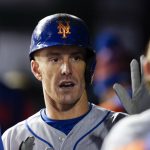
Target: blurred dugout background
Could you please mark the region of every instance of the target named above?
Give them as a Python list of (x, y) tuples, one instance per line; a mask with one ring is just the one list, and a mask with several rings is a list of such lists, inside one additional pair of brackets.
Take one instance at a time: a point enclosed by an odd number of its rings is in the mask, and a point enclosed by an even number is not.
[(94, 44), (94, 38), (98, 32), (106, 30), (113, 30), (117, 31), (124, 44), (129, 51), (135, 58), (139, 58), (140, 55), (143, 54), (150, 35), (150, 4), (149, 0), (126, 0), (122, 1), (118, 0), (53, 0), (0, 0), (0, 69), (0, 76), (2, 87), (0, 93), (0, 121), (2, 128), (2, 132), (7, 128), (18, 122), (37, 111), (37, 110), (43, 106), (42, 91), (39, 82), (35, 80), (30, 70), (30, 64), (28, 56), (31, 35), (34, 28), (38, 21), (42, 18), (46, 16), (54, 13), (63, 12), (73, 14), (85, 20), (89, 28), (91, 36), (91, 40)]

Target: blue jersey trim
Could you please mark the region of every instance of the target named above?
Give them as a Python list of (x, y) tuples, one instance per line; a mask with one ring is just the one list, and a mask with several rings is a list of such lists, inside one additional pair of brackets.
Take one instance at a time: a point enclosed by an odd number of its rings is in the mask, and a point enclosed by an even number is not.
[(89, 109), (87, 113), (79, 117), (70, 119), (62, 120), (57, 120), (49, 118), (48, 117), (46, 114), (46, 110), (44, 109), (41, 110), (41, 114), (40, 114), (42, 119), (43, 119), (44, 122), (56, 129), (66, 134), (67, 136), (69, 133), (77, 123), (81, 120), (86, 116), (88, 115), (92, 108), (92, 106), (89, 102)]
[(110, 110), (101, 121), (94, 127), (84, 135), (76, 142), (73, 148), (73, 150), (76, 150), (76, 148), (79, 142), (89, 134), (101, 124), (107, 117), (110, 113)]
[(28, 130), (37, 138), (48, 145), (49, 147), (53, 148), (53, 146), (48, 142), (34, 133), (33, 131), (29, 126), (27, 122), (27, 119), (25, 123), (25, 124)]

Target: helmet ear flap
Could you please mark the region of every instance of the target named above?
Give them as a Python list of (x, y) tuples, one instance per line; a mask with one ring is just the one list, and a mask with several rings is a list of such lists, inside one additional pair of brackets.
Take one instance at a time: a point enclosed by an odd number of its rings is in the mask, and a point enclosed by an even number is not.
[(85, 77), (86, 84), (92, 84), (93, 80), (93, 76), (95, 68), (96, 63), (96, 59), (95, 56), (90, 57), (92, 58), (87, 59), (86, 64)]
[(86, 89), (88, 90), (88, 88), (92, 85), (93, 81), (93, 76), (95, 68), (96, 63), (96, 59), (95, 56), (91, 56), (93, 57), (88, 58), (86, 62), (85, 78), (86, 85)]
[(88, 99), (88, 101), (93, 103), (98, 104), (98, 99), (94, 93), (93, 88), (93, 80), (94, 72), (96, 64), (96, 58), (94, 54), (93, 56), (88, 59), (87, 60), (86, 62), (87, 66), (86, 64), (85, 76), (86, 88)]

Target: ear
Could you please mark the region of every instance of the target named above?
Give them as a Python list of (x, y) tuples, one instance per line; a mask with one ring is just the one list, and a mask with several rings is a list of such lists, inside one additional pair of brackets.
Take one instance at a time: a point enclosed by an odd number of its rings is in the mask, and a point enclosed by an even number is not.
[(37, 78), (40, 82), (42, 78), (39, 64), (37, 61), (33, 60), (31, 60), (31, 70), (34, 75), (36, 78), (36, 80)]
[(143, 65), (143, 68), (145, 79), (150, 81), (150, 62), (147, 60), (146, 59)]

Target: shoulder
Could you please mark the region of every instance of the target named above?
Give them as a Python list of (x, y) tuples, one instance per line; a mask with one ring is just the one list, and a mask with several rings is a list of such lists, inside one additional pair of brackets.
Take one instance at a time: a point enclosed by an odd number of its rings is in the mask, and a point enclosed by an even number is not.
[[(106, 138), (103, 145), (103, 150), (107, 149), (108, 150), (112, 150), (120, 147), (129, 143), (136, 139), (141, 139), (147, 135), (150, 134), (150, 128), (149, 123), (150, 125), (150, 119), (147, 118), (150, 118), (150, 108), (149, 110), (142, 112), (144, 113), (129, 116), (123, 119), (116, 124), (112, 129)], [(122, 139), (120, 139), (120, 137), (125, 137)], [(109, 142), (109, 146), (108, 148), (108, 144)], [(119, 144), (118, 142), (119, 140)]]
[(147, 118), (150, 118), (150, 109), (148, 110), (143, 112), (139, 114), (131, 115), (127, 117), (126, 117), (117, 123), (113, 130), (117, 130), (115, 129), (122, 131), (124, 130), (122, 129), (128, 129), (128, 132), (131, 128), (132, 132), (140, 125), (141, 126), (142, 126), (141, 130), (137, 130), (139, 131), (144, 130), (147, 128), (149, 128), (150, 130), (150, 126), (147, 125), (150, 124), (150, 119)]
[(128, 116), (128, 114), (121, 112), (115, 112), (101, 107), (94, 104), (92, 104), (93, 110), (95, 111), (91, 112), (99, 115), (102, 114), (100, 115), (104, 114), (108, 114), (108, 117), (106, 118), (110, 118), (112, 121), (113, 122), (117, 122), (121, 119), (127, 116)]
[(11, 137), (15, 138), (14, 137), (17, 139), (18, 138), (19, 140), (20, 136), (24, 136), (23, 135), (27, 134), (26, 122), (27, 120), (31, 121), (35, 120), (33, 121), (36, 122), (39, 120), (37, 118), (41, 117), (40, 116), (40, 112), (37, 113), (31, 116), (25, 120), (20, 122), (8, 129), (3, 133), (2, 138), (3, 140), (7, 140), (11, 138)]
[[(125, 129), (126, 129), (130, 132), (131, 129), (133, 134), (133, 132), (135, 132), (139, 131), (137, 132), (145, 131), (147, 128), (149, 131), (150, 127), (149, 125), (150, 123), (150, 119), (147, 118), (150, 118), (150, 109), (148, 110), (147, 110), (139, 114), (129, 116), (123, 119), (117, 123), (113, 130), (118, 130), (122, 131), (121, 133), (123, 133), (124, 128)], [(140, 128), (140, 131), (138, 126), (142, 126), (142, 128)], [(125, 132), (126, 134), (129, 132)]]
[(128, 114), (120, 112), (116, 112), (109, 110), (106, 109), (99, 106), (97, 106), (93, 104), (92, 103), (93, 111), (90, 113), (93, 113), (93, 116), (96, 118), (101, 118), (99, 117), (103, 116), (103, 122), (108, 131), (120, 120), (127, 116), (128, 116)]

